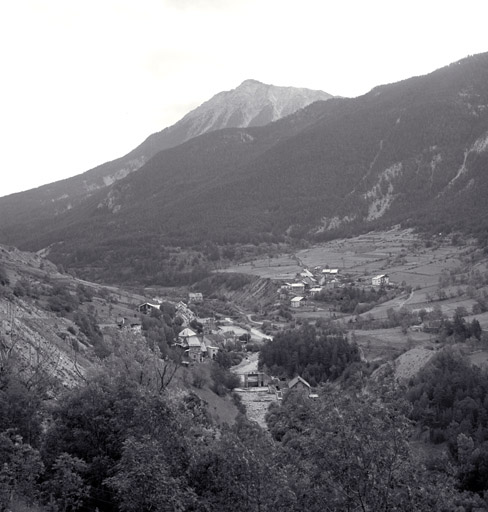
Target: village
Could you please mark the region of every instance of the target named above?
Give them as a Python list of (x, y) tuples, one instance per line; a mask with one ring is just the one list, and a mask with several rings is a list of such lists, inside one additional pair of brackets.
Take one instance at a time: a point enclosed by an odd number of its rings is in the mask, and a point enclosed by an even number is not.
[[(477, 249), (470, 246), (456, 246), (441, 238), (433, 242), (420, 240), (408, 230), (392, 230), (388, 232), (364, 235), (350, 240), (344, 239), (285, 255), (242, 263), (215, 271), (222, 275), (248, 275), (266, 285), (270, 291), (265, 299), (252, 297), (239, 307), (231, 295), (228, 303), (235, 308), (226, 315), (196, 315), (200, 305), (208, 305), (205, 310), (210, 312), (215, 303), (211, 295), (191, 292), (174, 303), (182, 322), (177, 343), (185, 365), (199, 365), (213, 359), (219, 351), (237, 350), (243, 357), (233, 362), (232, 371), (241, 378), (238, 390), (246, 404), (249, 416), (261, 423), (270, 401), (280, 400), (287, 389), (302, 387), (304, 396), (313, 398), (317, 392), (300, 374), (284, 382), (258, 369), (259, 347), (279, 333), (306, 323), (331, 322), (347, 330), (349, 339), (357, 343), (364, 361), (383, 363), (398, 360), (397, 372), (407, 377), (419, 369), (443, 343), (439, 340), (442, 323), (462, 310), (467, 322), (479, 322), (482, 328), (488, 327), (488, 317), (480, 294), (470, 293), (466, 284), (459, 285), (461, 279), (469, 279), (463, 273), (462, 261)], [(484, 355), (477, 348), (466, 346), (470, 360), (484, 364)], [(139, 306), (139, 310), (148, 312), (158, 304), (146, 303)], [(245, 287), (239, 297), (246, 293)]]
[[(282, 400), (284, 391), (293, 389), (312, 399), (318, 396), (316, 391), (300, 374), (289, 380), (270, 375), (258, 369), (259, 345), (272, 339), (272, 335), (267, 331), (263, 332), (264, 321), (251, 320), (252, 315), (242, 315), (238, 318), (222, 317), (218, 316), (200, 317), (195, 312), (206, 300), (201, 292), (189, 292), (186, 302), (181, 300), (174, 304), (176, 315), (181, 323), (181, 328), (173, 347), (180, 354), (182, 366), (193, 367), (215, 360), (219, 351), (232, 351), (244, 354), (241, 361), (232, 367), (232, 372), (240, 378), (240, 386), (233, 391), (240, 394), (246, 406), (248, 416), (264, 426), (264, 415), (270, 402)], [(353, 285), (363, 288), (384, 288), (390, 286), (388, 275), (384, 274), (374, 276), (371, 280), (360, 282), (341, 272), (339, 268), (326, 267), (304, 268), (291, 280), (283, 281), (277, 289), (274, 306), (289, 312), (287, 318), (293, 318), (293, 314), (299, 311), (315, 311), (324, 305), (316, 299), (325, 291)], [(148, 315), (160, 309), (161, 304), (156, 301), (142, 303), (137, 306), (137, 313)], [(286, 328), (288, 324), (278, 322), (271, 324), (276, 329)], [(326, 306), (331, 312), (334, 307)], [(123, 325), (123, 318), (119, 326)]]

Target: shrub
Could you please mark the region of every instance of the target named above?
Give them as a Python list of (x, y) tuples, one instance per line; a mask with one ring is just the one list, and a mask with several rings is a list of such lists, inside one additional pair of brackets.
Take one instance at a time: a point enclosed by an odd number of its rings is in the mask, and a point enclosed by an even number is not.
[(226, 394), (240, 385), (240, 378), (233, 373), (217, 364), (213, 364), (212, 367), (211, 375), (213, 382), (211, 389), (217, 394), (221, 396)]
[(207, 375), (203, 367), (199, 366), (198, 366), (192, 370), (192, 385), (198, 389), (200, 389), (204, 387), (207, 382)]

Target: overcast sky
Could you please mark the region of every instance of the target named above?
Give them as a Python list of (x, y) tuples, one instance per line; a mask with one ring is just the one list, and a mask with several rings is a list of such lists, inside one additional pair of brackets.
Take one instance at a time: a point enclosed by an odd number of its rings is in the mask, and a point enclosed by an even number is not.
[(160, 0), (13, 0), (0, 3), (0, 133), (2, 146), (0, 196), (32, 188), (78, 174), (129, 152), (149, 135), (173, 124), (190, 111), (220, 91), (233, 89), (246, 79), (252, 78), (268, 84), (320, 89), (332, 94), (353, 97), (366, 93), (375, 86), (427, 73), (469, 55), (488, 51), (486, 32), (487, 0), (413, 0), (400, 2), (393, 0)]

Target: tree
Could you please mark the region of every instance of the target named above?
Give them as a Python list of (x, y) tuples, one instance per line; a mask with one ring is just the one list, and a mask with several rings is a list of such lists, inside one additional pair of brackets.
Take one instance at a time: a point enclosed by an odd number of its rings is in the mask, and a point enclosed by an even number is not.
[(156, 440), (146, 435), (140, 440), (130, 437), (124, 442), (122, 458), (115, 467), (115, 475), (105, 480), (105, 484), (114, 490), (119, 501), (120, 509), (125, 512), (148, 512), (152, 511), (171, 512), (187, 512), (195, 501), (195, 496), (184, 477), (172, 475), (171, 468), (167, 461), (164, 447)]
[(10, 504), (15, 496), (19, 495), (28, 500), (33, 500), (37, 493), (37, 481), (43, 470), (43, 465), (39, 453), (28, 444), (23, 443), (22, 438), (11, 431), (7, 431), (0, 434), (0, 509), (2, 512), (9, 509)]
[[(319, 400), (304, 402), (303, 411), (280, 417), (280, 428), (276, 429), (277, 421), (272, 430), (274, 436), (278, 432), (282, 433), (283, 459), (290, 461), (292, 489), (299, 498), (298, 509), (311, 511), (323, 511), (324, 502), (331, 511), (359, 510), (366, 511), (395, 511), (432, 510), (442, 502), (449, 502), (449, 487), (437, 486), (425, 477), (425, 471), (410, 455), (408, 441), (411, 428), (406, 415), (408, 409), (407, 405), (387, 391), (382, 390), (383, 400), (373, 392), (353, 394), (331, 388), (323, 389)], [(282, 408), (293, 409), (298, 405), (297, 401), (288, 398), (283, 401)]]
[(109, 490), (102, 483), (121, 456), (123, 442), (127, 437), (129, 428), (136, 422), (135, 411), (142, 404), (140, 388), (133, 383), (119, 379), (112, 380), (103, 374), (91, 378), (82, 386), (69, 392), (57, 401), (50, 426), (45, 435), (42, 453), (47, 470), (47, 478), (56, 473), (56, 462), (63, 453), (67, 453), (70, 457), (83, 460), (87, 465), (84, 476), (91, 485), (91, 502), (95, 505), (110, 498)]
[(90, 487), (84, 480), (83, 476), (87, 471), (87, 464), (81, 459), (72, 456), (67, 453), (62, 453), (56, 460), (52, 469), (53, 473), (51, 477), (46, 483), (45, 487), (51, 503), (55, 502), (60, 512), (75, 512), (83, 507), (85, 501), (89, 496)]
[(233, 429), (225, 429), (220, 439), (216, 440), (197, 453), (190, 471), (190, 478), (193, 483), (203, 510), (209, 510), (223, 512), (282, 512), (293, 511), (296, 500), (291, 492), (285, 468), (277, 463), (275, 446), (259, 426), (240, 417)]
[(33, 389), (29, 390), (15, 375), (11, 374), (5, 376), (3, 385), (0, 389), (0, 431), (4, 431), (11, 428), (30, 444), (36, 446), (41, 432), (41, 424), (42, 420), (40, 412), (41, 408), (41, 396), (37, 389)]

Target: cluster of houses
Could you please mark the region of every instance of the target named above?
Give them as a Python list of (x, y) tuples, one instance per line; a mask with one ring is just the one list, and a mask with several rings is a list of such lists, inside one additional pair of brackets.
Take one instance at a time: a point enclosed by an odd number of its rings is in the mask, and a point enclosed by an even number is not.
[[(236, 336), (234, 335), (230, 337), (227, 332), (221, 333), (217, 332), (218, 329), (214, 318), (198, 318), (189, 306), (184, 301), (180, 301), (174, 305), (175, 309), (175, 316), (180, 319), (182, 328), (181, 332), (178, 335), (174, 346), (182, 352), (184, 364), (199, 363), (207, 359), (214, 359), (218, 351), (226, 344), (229, 339), (235, 340)], [(161, 304), (146, 302), (137, 306), (137, 311), (144, 314), (149, 314), (155, 309), (160, 310)], [(203, 297), (201, 293), (189, 293), (189, 303), (197, 303), (202, 301)], [(198, 329), (192, 329), (196, 322)], [(247, 342), (242, 341), (243, 345)]]
[(315, 398), (318, 396), (316, 392), (306, 380), (299, 375), (288, 381), (278, 379), (274, 377), (270, 377), (263, 372), (255, 372), (245, 373), (240, 375), (242, 387), (246, 389), (253, 388), (267, 388), (268, 393), (275, 395), (276, 399), (281, 400), (285, 391), (292, 390), (303, 393), (310, 398)]
[(299, 308), (308, 297), (312, 298), (327, 288), (334, 288), (340, 284), (339, 268), (324, 268), (316, 267), (313, 272), (305, 268), (298, 274), (293, 282), (287, 282), (281, 287), (281, 291), (291, 295), (290, 304), (291, 308)]
[(175, 345), (181, 349), (189, 362), (200, 363), (206, 358), (213, 360), (219, 350), (219, 347), (212, 344), (212, 340), (206, 337), (202, 334), (198, 334), (191, 329), (187, 327), (178, 334), (178, 340)]
[[(335, 288), (342, 285), (343, 280), (338, 268), (326, 268), (316, 267), (311, 271), (305, 268), (298, 274), (293, 282), (287, 282), (281, 287), (281, 291), (291, 296), (290, 305), (293, 308), (300, 308), (308, 298), (313, 298), (325, 289)], [(385, 273), (372, 277), (371, 284), (374, 288), (389, 285), (389, 276)]]

